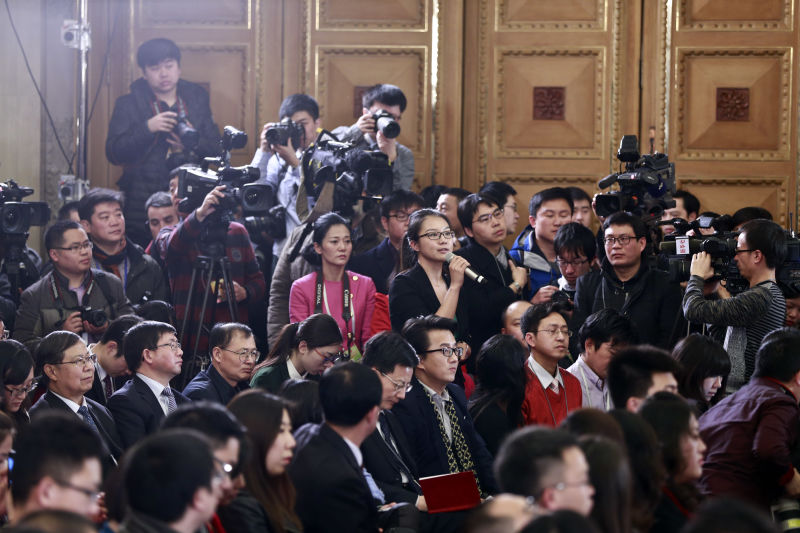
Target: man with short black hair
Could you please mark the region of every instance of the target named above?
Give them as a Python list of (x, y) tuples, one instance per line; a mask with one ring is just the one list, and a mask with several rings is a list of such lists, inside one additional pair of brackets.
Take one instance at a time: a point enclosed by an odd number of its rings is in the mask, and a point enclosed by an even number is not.
[(572, 221), (578, 223), (591, 230), (593, 219), (592, 200), (588, 193), (580, 187), (571, 186), (566, 188), (573, 202), (573, 210)]
[(589, 466), (575, 436), (563, 430), (539, 427), (530, 427), (515, 431), (505, 440), (498, 453), (494, 467), (501, 491), (533, 498), (535, 503), (546, 513), (558, 510), (571, 510), (586, 516), (592, 511), (594, 490), (589, 477)]
[(634, 413), (638, 411), (645, 399), (657, 392), (663, 391), (678, 394), (678, 386), (676, 376), (680, 369), (679, 363), (664, 350), (652, 346), (640, 345), (626, 348), (620, 351), (612, 357), (607, 369), (607, 381), (609, 394), (615, 408), (627, 410)]
[(458, 207), (461, 201), (471, 194), (468, 190), (456, 187), (452, 187), (443, 191), (437, 200), (436, 209), (440, 212), (445, 215), (449, 222), (451, 230), (454, 231), (459, 242), (465, 237), (464, 231), (458, 217)]
[[(700, 211), (700, 203), (696, 196), (685, 190), (678, 189), (672, 196), (676, 203), (675, 207), (666, 209), (662, 216), (662, 221), (670, 221), (676, 218), (682, 219), (688, 222), (692, 222), (698, 218)], [(675, 229), (673, 225), (663, 225), (661, 228), (664, 235), (668, 235), (674, 233)]]
[(183, 395), (194, 401), (204, 400), (227, 405), (237, 393), (249, 389), (249, 382), (260, 354), (256, 347), (255, 339), (249, 326), (239, 323), (219, 323), (213, 327), (209, 336), (209, 346), (211, 363), (206, 369), (199, 372), (183, 390)]
[(574, 302), (578, 278), (591, 271), (596, 254), (596, 240), (591, 230), (577, 222), (570, 222), (560, 227), (553, 242), (553, 246), (556, 256), (556, 261), (562, 276), (558, 280), (558, 288), (568, 294)]
[(153, 242), (162, 228), (166, 227), (173, 226), (179, 222), (180, 218), (176, 207), (169, 192), (159, 191), (152, 194), (147, 200), (145, 204), (145, 208), (147, 223)]
[(169, 324), (151, 321), (144, 321), (130, 328), (124, 339), (124, 355), (129, 369), (135, 376), (110, 397), (107, 404), (116, 422), (124, 448), (128, 448), (146, 435), (155, 432), (164, 417), (183, 403), (189, 403), (189, 399), (169, 386), (169, 381), (180, 373), (182, 362), (182, 351), (175, 329)]
[(773, 220), (772, 214), (765, 208), (757, 206), (749, 206), (738, 209), (732, 216), (732, 222), (735, 231), (740, 230), (743, 224), (749, 221), (758, 219)]
[(123, 352), (122, 345), (125, 333), (144, 319), (136, 315), (131, 314), (119, 317), (110, 323), (99, 342), (88, 346), (90, 352), (96, 356), (95, 375), (91, 389), (85, 396), (105, 406), (108, 399), (116, 389), (116, 380), (130, 374)]
[(504, 182), (496, 181), (491, 181), (483, 185), (479, 191), (480, 194), (493, 198), (499, 207), (501, 205), (504, 210), (507, 233), (509, 235), (515, 235), (517, 224), (520, 216), (517, 210), (517, 191), (510, 185)]

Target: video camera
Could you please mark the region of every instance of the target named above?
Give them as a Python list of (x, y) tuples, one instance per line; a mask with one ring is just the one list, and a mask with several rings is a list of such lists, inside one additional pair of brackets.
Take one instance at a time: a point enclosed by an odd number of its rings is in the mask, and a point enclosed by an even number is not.
[(605, 189), (616, 183), (619, 187), (618, 191), (596, 194), (594, 198), (596, 214), (604, 217), (620, 211), (625, 211), (641, 217), (648, 224), (660, 219), (665, 209), (675, 207), (675, 202), (671, 195), (675, 192), (675, 183), (674, 164), (669, 162), (667, 155), (659, 153), (639, 155), (637, 135), (624, 135), (621, 140), (616, 159), (625, 164), (625, 171), (611, 174), (597, 182), (600, 189)]
[(23, 198), (34, 193), (32, 188), (19, 186), (12, 178), (4, 183), (0, 183), (0, 232), (1, 236), (18, 235), (28, 236), (28, 231), (31, 226), (43, 226), (47, 224), (50, 218), (50, 209), (48, 204), (44, 202), (22, 202)]

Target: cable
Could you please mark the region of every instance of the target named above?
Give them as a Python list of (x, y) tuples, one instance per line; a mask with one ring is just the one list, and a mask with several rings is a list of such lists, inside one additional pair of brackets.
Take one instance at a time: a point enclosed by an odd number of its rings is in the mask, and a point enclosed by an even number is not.
[(37, 83), (31, 68), (26, 54), (15, 25), (13, 19), (8, 2), (8, 0), (4, 0), (5, 5), (8, 15), (10, 24), (23, 57), (27, 70), (39, 97), (53, 131), (53, 133), (59, 148), (68, 166), (68, 174), (73, 174), (72, 158), (68, 156), (64, 147), (58, 135), (55, 124), (44, 98)]

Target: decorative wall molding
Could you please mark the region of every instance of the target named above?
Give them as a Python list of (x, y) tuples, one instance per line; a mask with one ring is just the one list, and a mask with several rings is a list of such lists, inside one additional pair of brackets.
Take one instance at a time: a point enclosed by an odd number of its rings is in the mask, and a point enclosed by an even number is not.
[(565, 116), (565, 101), (566, 87), (533, 87), (533, 120), (556, 120), (563, 121)]
[(555, 186), (579, 186), (588, 191), (597, 191), (597, 175), (567, 175), (545, 174), (511, 173), (494, 173), (492, 177), (492, 181), (500, 181), (511, 184), (541, 186), (542, 189)]
[[(408, 18), (402, 18), (398, 16), (389, 17), (382, 19), (367, 19), (355, 17), (337, 17), (331, 14), (333, 4), (337, 3), (337, 0), (305, 0), (309, 3), (313, 2), (316, 10), (316, 31), (336, 31), (365, 30), (382, 31), (410, 31), (415, 30), (423, 32), (428, 31), (428, 17), (429, 0), (415, 0), (405, 2), (414, 5), (410, 13)], [(391, 0), (395, 7), (401, 7), (398, 0)], [(366, 0), (372, 2), (375, 0)]]
[(173, 27), (184, 30), (196, 27), (204, 30), (217, 27), (227, 29), (250, 29), (252, 22), (251, 4), (249, 0), (227, 0), (223, 2), (219, 0), (137, 0), (136, 10), (138, 22), (140, 26), (151, 28), (164, 28)]
[[(238, 45), (215, 45), (195, 43), (179, 43), (182, 53), (185, 57), (187, 52), (195, 52), (199, 54), (220, 53), (231, 54), (232, 58), (224, 63), (233, 65), (234, 61), (238, 62), (241, 75), (240, 81), (241, 85), (239, 98), (234, 97), (233, 101), (238, 103), (238, 123), (237, 128), (245, 128), (249, 126), (247, 119), (247, 107), (250, 102), (248, 94), (248, 69), (252, 62), (250, 58), (250, 48), (248, 44)], [(216, 78), (213, 71), (208, 71), (207, 79), (198, 81), (208, 81), (212, 88), (217, 84), (222, 84), (223, 80)], [(223, 81), (228, 86), (232, 78), (227, 78)], [(215, 120), (220, 121), (222, 117), (217, 116)]]
[[(701, 176), (689, 175), (678, 177), (678, 187), (692, 190), (700, 197), (702, 205), (709, 209), (721, 212), (732, 212), (741, 207), (748, 205), (758, 205), (770, 209), (777, 222), (785, 226), (788, 222), (787, 218), (789, 195), (789, 188), (792, 178), (779, 176), (769, 177), (745, 176), (705, 177)], [(768, 197), (774, 194), (776, 205), (767, 205), (763, 202), (758, 203), (759, 191), (764, 191), (764, 196)], [(735, 188), (743, 189), (747, 194), (747, 198), (743, 198)], [(702, 192), (706, 188), (710, 190), (710, 197), (704, 198)], [(725, 196), (731, 196), (730, 200)], [(714, 204), (715, 200), (719, 207)]]
[[(495, 31), (576, 31), (606, 31), (607, 16), (606, 11), (608, 3), (604, 0), (583, 0), (587, 9), (591, 4), (594, 9), (595, 15), (594, 20), (581, 19), (542, 20), (534, 16), (532, 20), (513, 19), (508, 12), (508, 0), (497, 0), (495, 6)], [(529, 0), (530, 4), (546, 5), (547, 3), (540, 0)]]
[[(691, 4), (697, 0), (679, 0), (678, 7), (678, 13), (677, 30), (682, 31), (764, 31), (784, 30), (789, 31), (793, 30), (794, 14), (793, 16), (794, 4), (793, 0), (760, 0), (751, 4), (762, 11), (767, 4), (780, 5), (780, 18), (770, 19), (737, 19), (731, 18), (717, 19), (693, 17), (691, 13)], [(704, 6), (707, 10), (710, 4), (717, 3), (727, 16), (732, 14), (730, 0), (713, 0), (705, 2)]]

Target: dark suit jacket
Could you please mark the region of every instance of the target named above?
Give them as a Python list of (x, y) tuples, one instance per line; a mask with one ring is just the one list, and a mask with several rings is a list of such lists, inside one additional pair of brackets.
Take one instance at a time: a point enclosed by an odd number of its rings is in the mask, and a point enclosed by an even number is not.
[[(361, 445), (365, 469), (369, 471), (385, 495), (387, 502), (406, 502), (414, 504), (420, 492), (412, 485), (405, 489), (402, 484), (402, 478), (396, 458), (377, 429)], [(411, 454), (411, 449), (402, 426), (392, 411), (385, 411), (386, 419), (400, 455), (415, 479), (419, 478), (416, 464)]]
[(352, 533), (367, 532), (373, 533), (378, 531), (378, 515), (377, 506), (352, 452), (342, 437), (324, 424), (306, 424), (296, 431), (297, 446), (293, 463), (289, 466), (289, 474), (297, 493), (295, 510), (302, 521), (305, 533), (330, 532), (335, 531)]
[[(419, 381), (414, 377), (412, 390), (392, 410), (403, 427), (421, 477), (433, 476), (449, 473), (446, 447), (440, 429), (436, 411)], [(492, 458), (483, 440), (475, 429), (467, 408), (464, 392), (458, 385), (448, 384), (447, 388), (459, 420), (462, 433), (470, 450), (482, 491), (491, 494), (498, 492), (492, 471)]]
[(249, 388), (249, 384), (245, 383), (240, 383), (235, 387), (230, 386), (226, 380), (222, 377), (212, 364), (207, 369), (200, 372), (187, 384), (183, 391), (183, 395), (193, 401), (208, 401), (225, 405), (239, 392)]
[(394, 269), (399, 253), (391, 244), (387, 236), (378, 246), (352, 258), (348, 265), (348, 269), (371, 278), (375, 284), (376, 291), (385, 294), (389, 291), (388, 278)]
[[(114, 420), (110, 412), (103, 406), (91, 399), (85, 398), (90, 416), (94, 421), (101, 438), (109, 453), (115, 461), (120, 459), (123, 451), (119, 434)], [(45, 394), (40, 397), (30, 410), (30, 414), (32, 418), (36, 417), (38, 413), (51, 409), (57, 409), (78, 415), (62, 400), (48, 390)]]
[[(108, 400), (108, 408), (114, 418), (121, 438), (122, 446), (126, 449), (131, 446), (144, 436), (156, 432), (164, 415), (161, 405), (147, 384), (139, 376), (135, 376), (120, 389), (115, 392)], [(172, 389), (177, 406), (191, 401), (176, 390)]]

